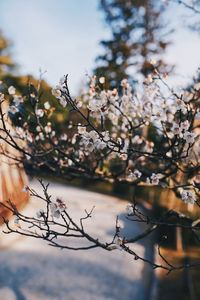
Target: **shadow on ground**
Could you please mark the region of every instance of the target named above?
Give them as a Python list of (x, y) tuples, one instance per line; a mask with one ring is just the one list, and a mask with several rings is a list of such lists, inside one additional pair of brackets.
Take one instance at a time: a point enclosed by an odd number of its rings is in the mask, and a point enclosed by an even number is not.
[[(126, 299), (126, 300), (133, 299), (133, 295), (137, 295), (136, 300), (143, 299), (139, 295), (141, 291), (141, 282), (136, 280), (134, 282), (114, 271), (108, 266), (106, 267), (99, 264), (80, 260), (77, 254), (75, 259), (63, 258), (36, 253), (30, 253), (14, 251), (9, 251), (1, 253), (0, 266), (0, 288), (3, 288), (7, 287), (13, 291), (17, 300), (35, 300), (37, 299), (48, 300), (52, 299), (57, 300), (70, 300), (83, 299), (88, 300), (113, 299), (117, 300)], [(11, 299), (3, 299), (7, 300)]]

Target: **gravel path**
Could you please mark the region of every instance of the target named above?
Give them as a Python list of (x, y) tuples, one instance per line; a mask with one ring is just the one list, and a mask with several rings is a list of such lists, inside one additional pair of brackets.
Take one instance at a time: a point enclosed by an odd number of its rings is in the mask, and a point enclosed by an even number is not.
[[(0, 245), (1, 249), (0, 260), (0, 300), (106, 300), (145, 300), (147, 295), (150, 281), (151, 273), (150, 269), (140, 261), (134, 261), (134, 259), (123, 251), (117, 250), (110, 252), (100, 249), (94, 249), (87, 251), (69, 251), (56, 249), (46, 245), (44, 241), (32, 239), (14, 235), (5, 235), (1, 233), (0, 238)], [(142, 230), (140, 225), (127, 222), (124, 214), (127, 203), (116, 198), (74, 188), (55, 183), (51, 183), (50, 188), (52, 196), (57, 195), (67, 202), (69, 211), (77, 218), (83, 214), (85, 208), (90, 209), (94, 204), (96, 208), (93, 219), (89, 221), (88, 227), (92, 233), (99, 237), (109, 240), (112, 235), (116, 216), (118, 214), (124, 226), (123, 232), (127, 236), (133, 236)], [(26, 210), (30, 215), (34, 215), (40, 205), (39, 201), (32, 199)], [(147, 245), (135, 244), (134, 250), (140, 254), (144, 254)], [(38, 190), (39, 186), (36, 180), (30, 181), (30, 186)]]

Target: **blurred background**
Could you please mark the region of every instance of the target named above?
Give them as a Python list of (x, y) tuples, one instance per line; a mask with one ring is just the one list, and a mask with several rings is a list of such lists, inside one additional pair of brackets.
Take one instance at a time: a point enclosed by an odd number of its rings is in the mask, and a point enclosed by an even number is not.
[[(198, 30), (192, 30), (191, 26), (196, 17), (192, 11), (174, 1), (150, 1), (152, 6), (148, 15), (151, 20), (149, 28), (143, 28), (147, 25), (142, 24), (143, 6), (147, 1), (129, 1), (134, 4), (139, 15), (133, 20), (133, 15), (126, 15), (125, 9), (119, 13), (121, 17), (115, 20), (108, 15), (114, 13), (115, 9), (108, 11), (106, 6), (113, 1), (87, 0), (83, 1), (77, 0), (72, 1), (38, 0), (31, 1), (21, 0), (0, 0), (0, 23), (1, 33), (7, 41), (7, 51), (17, 67), (15, 74), (25, 75), (30, 74), (37, 78), (40, 70), (45, 73), (44, 78), (49, 84), (54, 85), (63, 74), (69, 73), (70, 88), (73, 94), (77, 95), (85, 79), (85, 74), (92, 74), (96, 67), (104, 65), (105, 61), (96, 59), (100, 56), (108, 55), (104, 59), (112, 60), (108, 56), (109, 48), (113, 50), (116, 46), (107, 43), (118, 39), (118, 48), (121, 33), (126, 31), (123, 44), (131, 46), (132, 50), (123, 48), (121, 55), (113, 51), (112, 55), (118, 57), (116, 64), (120, 64), (120, 58), (129, 60), (131, 56), (137, 61), (139, 56), (149, 55), (153, 60), (153, 51), (145, 54), (142, 50), (136, 49), (138, 43), (145, 45), (145, 30), (149, 30), (149, 37), (152, 33), (154, 41), (146, 42), (157, 44), (161, 41), (163, 45), (157, 49), (156, 55), (159, 60), (164, 54), (164, 62), (176, 67), (172, 76), (176, 76), (176, 84), (186, 82), (195, 72), (199, 65), (199, 50), (200, 42)], [(135, 71), (134, 65), (124, 66), (134, 78), (139, 76)], [(115, 1), (124, 8), (128, 9), (128, 1)], [(122, 32), (118, 32), (117, 26), (121, 27)], [(125, 23), (121, 24), (122, 19)]]
[[(200, 1), (152, 0), (30, 0), (0, 0), (0, 79), (9, 86), (14, 85), (20, 92), (25, 93), (29, 80), (35, 85), (42, 74), (42, 87), (44, 91), (40, 101), (51, 101), (55, 106), (59, 105), (51, 94), (51, 89), (64, 74), (69, 74), (69, 87), (73, 96), (80, 96), (83, 88), (87, 85), (88, 75), (106, 76), (108, 88), (119, 87), (122, 78), (128, 78), (133, 86), (138, 87), (152, 71), (152, 60), (171, 86), (176, 89), (189, 86), (200, 65)], [(1, 234), (1, 246), (0, 259), (2, 266), (0, 281), (0, 298), (8, 300), (57, 299), (101, 299), (134, 299), (150, 299), (154, 278), (151, 271), (141, 264), (137, 267), (129, 262), (129, 257), (117, 253), (113, 256), (112, 267), (109, 266), (109, 257), (99, 252), (99, 257), (103, 257), (102, 261), (94, 254), (81, 254), (81, 256), (62, 254), (58, 263), (59, 253), (37, 243), (33, 252), (33, 244), (27, 245), (23, 239), (4, 244), (4, 238)], [(155, 299), (163, 300), (168, 298), (199, 299), (200, 293), (198, 285), (199, 271), (174, 273), (171, 278), (159, 273), (159, 283)], [(55, 190), (65, 198), (67, 193), (73, 198), (72, 209), (84, 209), (86, 205), (92, 205), (91, 198), (103, 207), (93, 231), (98, 232), (103, 215), (102, 211), (106, 209), (108, 217), (120, 211), (123, 217), (124, 202), (108, 197), (101, 201), (99, 194), (80, 194), (66, 186), (54, 182)], [(161, 194), (160, 190), (154, 192), (150, 190), (139, 190), (138, 195), (145, 208), (154, 209), (159, 214), (161, 210), (176, 207), (184, 213), (189, 208), (171, 195)], [(184, 259), (182, 233), (178, 232), (170, 232), (171, 238), (165, 248), (166, 255), (173, 257), (175, 264)], [(109, 194), (116, 194), (122, 198), (129, 199), (126, 187), (121, 186), (113, 187), (102, 185), (94, 190)], [(61, 107), (57, 108), (53, 121), (60, 131), (64, 131), (68, 115)], [(186, 235), (186, 243), (193, 259), (199, 258), (199, 251)], [(136, 246), (141, 254), (150, 246), (152, 252), (145, 255), (153, 255), (153, 245), (149, 242)], [(54, 272), (62, 266), (61, 273), (56, 275), (60, 280), (61, 292), (58, 284), (51, 284)], [(51, 277), (51, 281), (43, 269), (44, 265), (48, 266)], [(67, 286), (63, 276), (73, 276)], [(103, 232), (104, 236), (111, 234), (109, 228), (104, 228)], [(110, 285), (116, 285), (115, 289), (110, 289), (107, 282), (101, 278), (106, 278)], [(196, 211), (189, 210), (192, 217), (196, 217)], [(29, 211), (34, 212), (37, 206), (31, 206)], [(32, 185), (37, 188), (37, 183), (33, 180)], [(76, 265), (77, 258), (82, 270)], [(80, 202), (80, 198), (84, 198), (84, 205)], [(71, 264), (66, 263), (66, 259), (71, 260)], [(73, 292), (78, 286), (78, 293)], [(38, 260), (39, 252), (43, 253)], [(7, 283), (4, 274), (9, 278)], [(83, 183), (75, 183), (80, 187)], [(112, 211), (112, 203), (116, 209)], [(17, 202), (21, 196), (17, 195)], [(122, 298), (119, 291), (123, 291)], [(48, 253), (49, 258), (43, 254)], [(113, 227), (108, 221), (108, 226)]]

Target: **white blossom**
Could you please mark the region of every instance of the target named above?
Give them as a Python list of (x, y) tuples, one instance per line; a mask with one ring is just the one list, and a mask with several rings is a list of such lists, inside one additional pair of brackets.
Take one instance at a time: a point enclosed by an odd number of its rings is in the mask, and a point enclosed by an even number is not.
[(81, 137), (81, 141), (84, 146), (87, 150), (91, 152), (96, 149), (101, 150), (106, 147), (106, 143), (102, 140), (99, 137), (98, 133), (96, 131), (92, 130), (93, 131), (83, 133)]
[(51, 202), (50, 204), (50, 208), (52, 217), (59, 218), (61, 214), (66, 208), (66, 204), (60, 199), (56, 199), (56, 202), (55, 203)]
[(182, 130), (178, 124), (174, 123), (173, 124), (173, 125), (171, 129), (172, 133), (175, 133), (173, 134), (181, 136), (182, 132)]
[(100, 83), (103, 84), (105, 83), (105, 77), (100, 77), (99, 80)]
[(42, 118), (44, 116), (44, 112), (43, 109), (37, 109), (36, 112), (37, 117)]
[(36, 131), (39, 132), (41, 131), (41, 127), (39, 125), (36, 127)]
[(132, 215), (133, 213), (133, 205), (129, 204), (126, 206), (126, 209), (127, 215)]
[(33, 138), (31, 134), (29, 132), (26, 134), (26, 138), (28, 142), (32, 143), (33, 142)]
[(181, 122), (181, 126), (180, 127), (182, 131), (184, 130), (185, 131), (189, 129), (190, 125), (189, 121), (187, 120), (183, 122)]
[(159, 173), (155, 174), (157, 173), (152, 173), (152, 174), (150, 178), (150, 183), (154, 185), (158, 185), (160, 180), (163, 176), (163, 175)]
[(183, 190), (181, 193), (181, 198), (183, 201), (184, 202), (188, 204), (194, 204), (196, 200), (196, 197), (194, 192), (192, 191), (187, 190)]
[(58, 98), (61, 105), (62, 106), (65, 108), (67, 104), (66, 99), (63, 97), (62, 96), (58, 97)]
[(39, 138), (40, 140), (44, 140), (45, 139), (44, 136), (43, 132), (40, 132), (39, 134)]
[(182, 113), (185, 114), (187, 113), (187, 107), (185, 103), (186, 102), (188, 101), (188, 99), (185, 93), (185, 96), (183, 97), (185, 101), (185, 102), (183, 100), (178, 98), (177, 100), (176, 98), (176, 108), (175, 106), (176, 111), (181, 110)]
[(11, 86), (8, 88), (8, 93), (11, 95), (15, 95), (16, 91), (15, 87)]
[(120, 153), (120, 158), (125, 161), (126, 161), (128, 157), (126, 153), (122, 153), (121, 155)]
[(197, 134), (193, 132), (186, 131), (183, 135), (183, 137), (188, 144), (193, 144), (195, 141), (195, 137), (196, 139)]
[(67, 137), (68, 139), (67, 134), (66, 135), (65, 133), (61, 135), (60, 138), (62, 141), (67, 141)]
[(50, 105), (48, 101), (47, 100), (44, 104), (44, 108), (47, 110), (49, 110), (51, 106)]
[(138, 145), (142, 144), (143, 140), (140, 136), (136, 135), (132, 138), (132, 143), (134, 144), (138, 144)]
[(46, 126), (45, 125), (44, 129), (47, 134), (51, 133), (52, 129), (51, 124), (49, 121)]
[(86, 127), (84, 126), (79, 125), (78, 128), (78, 133), (81, 134), (85, 134), (86, 132)]
[(129, 174), (127, 176), (128, 181), (134, 181), (140, 178), (142, 174), (139, 170), (134, 170), (134, 172), (130, 171), (129, 170)]
[(61, 91), (58, 89), (52, 89), (52, 95), (56, 97), (57, 98), (61, 97)]
[(61, 213), (56, 204), (55, 203), (51, 203), (50, 206), (51, 213), (52, 217), (59, 218), (61, 214)]
[(82, 102), (80, 101), (76, 101), (76, 105), (78, 109), (79, 107), (79, 110), (82, 106)]
[(101, 98), (98, 99), (93, 99), (89, 102), (88, 107), (89, 110), (93, 112), (98, 112), (98, 111), (102, 112), (103, 107), (107, 104), (103, 101), (102, 100)]

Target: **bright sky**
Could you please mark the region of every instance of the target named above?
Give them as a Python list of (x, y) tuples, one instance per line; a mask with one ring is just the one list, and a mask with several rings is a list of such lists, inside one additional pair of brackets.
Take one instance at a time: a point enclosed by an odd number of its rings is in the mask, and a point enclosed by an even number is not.
[(46, 78), (52, 84), (56, 84), (60, 77), (64, 74), (68, 73), (73, 93), (79, 86), (86, 73), (94, 67), (94, 62), (96, 55), (100, 52), (99, 42), (105, 35), (105, 26), (101, 20), (102, 16), (98, 9), (98, 1), (94, 0), (26, 0), (0, 0), (0, 26), (3, 30), (4, 34), (12, 40), (14, 44), (13, 51), (14, 57), (21, 67), (23, 73), (31, 73), (38, 76), (40, 68), (47, 71)]
[[(108, 37), (108, 31), (103, 22), (102, 14), (98, 9), (98, 0), (0, 0), (0, 27), (8, 38), (12, 40), (14, 45), (12, 50), (15, 61), (20, 64), (20, 72), (25, 74), (30, 73), (38, 76), (40, 67), (43, 71), (48, 70), (44, 77), (54, 86), (60, 77), (64, 74), (68, 73), (72, 93), (76, 94), (86, 73), (91, 71), (95, 64), (95, 58), (101, 51), (99, 44), (100, 40)], [(178, 32), (173, 35), (174, 44), (168, 48), (167, 59), (170, 63), (174, 63), (178, 66), (176, 72), (183, 75), (184, 78), (192, 75), (196, 69), (200, 66), (200, 35), (194, 34), (184, 29), (182, 23)], [(169, 15), (170, 22), (177, 23), (181, 9), (176, 6), (176, 10), (172, 9)], [(183, 79), (179, 77), (178, 83)]]

